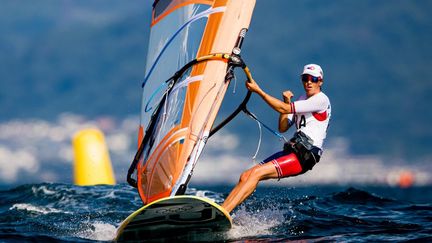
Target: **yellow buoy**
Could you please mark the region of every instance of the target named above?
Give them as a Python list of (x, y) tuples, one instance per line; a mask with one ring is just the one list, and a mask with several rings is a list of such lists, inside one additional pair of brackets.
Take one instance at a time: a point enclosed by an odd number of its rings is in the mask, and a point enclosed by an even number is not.
[(75, 134), (72, 141), (74, 153), (74, 183), (81, 186), (103, 184), (115, 185), (115, 181), (108, 150), (103, 133), (98, 129), (93, 128), (91, 129), (85, 129), (80, 131)]

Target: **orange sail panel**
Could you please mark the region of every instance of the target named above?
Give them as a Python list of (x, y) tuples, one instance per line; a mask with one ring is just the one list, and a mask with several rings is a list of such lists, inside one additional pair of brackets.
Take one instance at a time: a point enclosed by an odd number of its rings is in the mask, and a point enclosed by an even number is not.
[(146, 128), (145, 133), (147, 137), (141, 146), (137, 168), (137, 186), (141, 199), (146, 204), (161, 198), (175, 195), (181, 192), (188, 181), (195, 165), (203, 149), (227, 88), (228, 83), (225, 79), (228, 64), (226, 60), (210, 60), (193, 65), (182, 74), (176, 82), (166, 82), (183, 66), (196, 58), (213, 53), (231, 53), (241, 30), (249, 26), (254, 6), (256, 0), (157, 0), (153, 5), (153, 14), (143, 92), (141, 118), (140, 126)]

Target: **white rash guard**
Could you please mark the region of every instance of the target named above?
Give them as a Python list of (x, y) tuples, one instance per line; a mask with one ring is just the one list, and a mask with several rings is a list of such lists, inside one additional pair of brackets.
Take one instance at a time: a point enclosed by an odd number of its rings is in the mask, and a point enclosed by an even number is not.
[(306, 95), (301, 96), (297, 101), (291, 103), (291, 107), (293, 112), (294, 113), (289, 115), (290, 125), (294, 123), (296, 124), (297, 131), (301, 131), (310, 137), (313, 141), (313, 145), (321, 149), (322, 149), (324, 139), (326, 138), (327, 130), (329, 122), (331, 115), (331, 106), (329, 98), (322, 92), (321, 92), (311, 97), (307, 98)]

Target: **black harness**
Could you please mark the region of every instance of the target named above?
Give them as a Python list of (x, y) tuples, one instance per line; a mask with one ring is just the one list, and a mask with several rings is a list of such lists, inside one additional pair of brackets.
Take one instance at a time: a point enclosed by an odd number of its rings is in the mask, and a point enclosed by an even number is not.
[(299, 160), (303, 170), (303, 173), (307, 171), (312, 169), (315, 164), (318, 163), (322, 154), (322, 150), (319, 148), (313, 145), (313, 140), (308, 136), (304, 133), (298, 130), (294, 135), (289, 142), (284, 143), (284, 152), (291, 153), (295, 153)]

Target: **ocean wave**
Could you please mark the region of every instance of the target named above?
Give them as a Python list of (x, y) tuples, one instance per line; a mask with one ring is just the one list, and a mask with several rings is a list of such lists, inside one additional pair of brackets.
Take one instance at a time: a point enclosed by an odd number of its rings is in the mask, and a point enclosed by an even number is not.
[(24, 210), (30, 212), (43, 214), (56, 213), (70, 213), (68, 212), (64, 212), (64, 211), (49, 207), (32, 205), (33, 204), (21, 203), (17, 203), (19, 204), (14, 204), (13, 206), (8, 209), (11, 210)]
[(48, 195), (52, 195), (56, 194), (56, 191), (48, 189), (46, 185), (41, 185), (43, 186), (32, 186), (31, 188), (34, 195), (40, 195), (38, 194)]
[[(292, 240), (329, 241), (383, 241), (419, 239), (430, 240), (431, 215), (430, 215), (432, 187), (402, 189), (389, 187), (363, 188), (337, 186), (291, 187), (260, 186), (250, 197), (232, 212), (233, 228), (221, 237), (221, 241), (288, 241)], [(127, 185), (78, 187), (70, 184), (45, 183), (24, 185), (8, 190), (0, 191), (0, 199), (3, 203), (0, 208), (0, 216), (3, 220), (0, 229), (0, 239), (42, 241), (49, 238), (53, 241), (69, 241), (73, 242), (88, 241), (112, 241), (116, 233), (116, 229), (125, 218), (143, 205), (134, 188)], [(187, 194), (207, 197), (222, 203), (231, 188), (224, 186), (215, 186), (211, 188), (188, 188)], [(59, 203), (59, 198), (68, 198), (68, 203)]]

